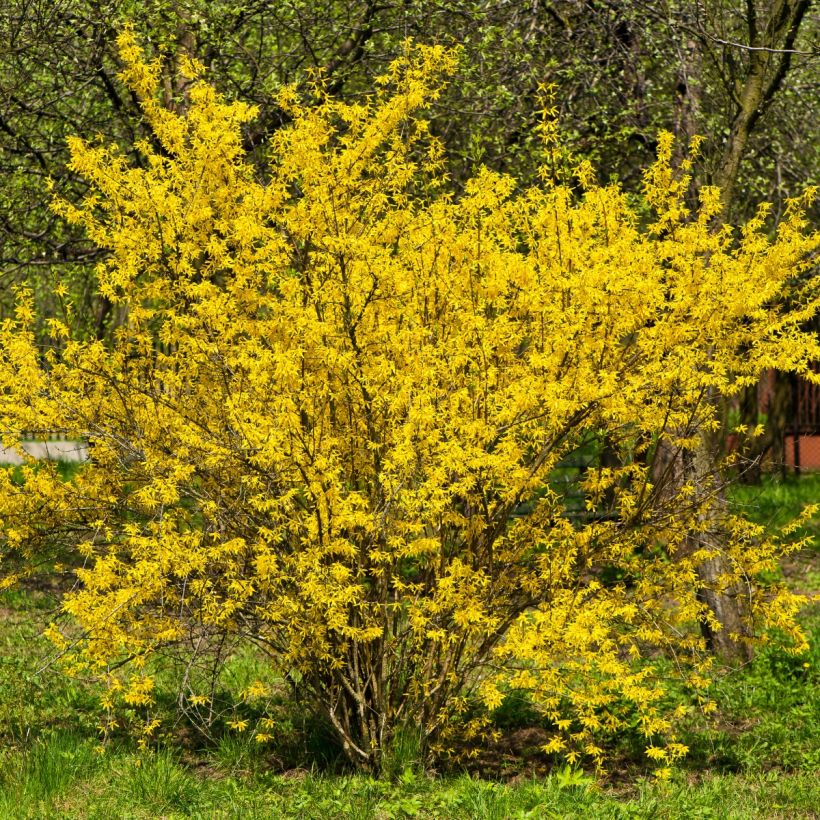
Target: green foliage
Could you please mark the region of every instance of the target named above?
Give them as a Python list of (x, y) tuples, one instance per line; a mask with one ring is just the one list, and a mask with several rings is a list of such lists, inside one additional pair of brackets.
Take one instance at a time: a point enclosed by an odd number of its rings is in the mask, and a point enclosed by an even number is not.
[(690, 751), (689, 768), (726, 772), (741, 772), (770, 769), (814, 771), (820, 767), (820, 726), (816, 718), (820, 709), (820, 607), (815, 604), (806, 616), (806, 630), (814, 636), (809, 651), (799, 656), (789, 655), (773, 647), (763, 649), (748, 667), (715, 684), (713, 692), (722, 709), (712, 723), (694, 721), (687, 734)]
[(75, 780), (88, 778), (98, 767), (99, 757), (95, 752), (95, 743), (87, 737), (71, 732), (54, 732), (30, 744), (20, 754), (3, 758), (0, 779), (3, 788), (0, 792), (0, 815), (6, 817), (15, 816), (17, 806), (32, 803), (39, 805), (48, 805), (69, 789)]
[(194, 803), (197, 790), (197, 783), (188, 771), (179, 764), (178, 757), (170, 750), (163, 749), (144, 755), (132, 761), (132, 770), (123, 777), (126, 785), (128, 800), (134, 804), (142, 807), (157, 816), (172, 813), (185, 812)]
[[(764, 475), (762, 485), (746, 485), (737, 483), (731, 487), (730, 498), (734, 507), (745, 516), (773, 530), (784, 525), (798, 515), (804, 507), (816, 503), (820, 495), (820, 471), (807, 473), (800, 477), (790, 476), (784, 481), (775, 476)], [(814, 536), (814, 550), (820, 550), (820, 517), (816, 517), (804, 525), (800, 532), (801, 536)]]

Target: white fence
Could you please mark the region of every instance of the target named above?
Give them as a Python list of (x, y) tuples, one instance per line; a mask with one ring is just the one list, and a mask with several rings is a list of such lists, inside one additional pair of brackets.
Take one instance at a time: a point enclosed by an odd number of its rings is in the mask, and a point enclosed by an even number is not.
[[(37, 459), (44, 459), (61, 461), (82, 462), (88, 459), (88, 445), (84, 442), (64, 439), (55, 434), (47, 440), (42, 440), (41, 436), (36, 440), (23, 440), (19, 448), (29, 455)], [(0, 447), (0, 464), (23, 464), (25, 460), (17, 448)]]

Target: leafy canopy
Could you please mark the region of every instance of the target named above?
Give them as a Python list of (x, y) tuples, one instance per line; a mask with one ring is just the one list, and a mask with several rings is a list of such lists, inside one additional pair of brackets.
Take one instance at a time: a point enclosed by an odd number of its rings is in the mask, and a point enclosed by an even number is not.
[[(674, 741), (674, 717), (683, 697), (664, 680), (678, 674), (700, 692), (709, 664), (699, 626), (715, 618), (703, 604), (697, 567), (720, 553), (727, 568), (717, 584), (746, 588), (750, 631), (776, 625), (800, 651), (804, 641), (793, 619), (800, 600), (782, 589), (765, 589), (757, 579), (786, 547), (739, 517), (727, 518), (721, 539), (706, 537), (717, 486), (709, 473), (681, 483), (658, 467), (661, 451), (685, 460), (717, 422), (711, 395), (734, 393), (770, 366), (804, 371), (820, 347), (800, 326), (818, 307), (818, 280), (805, 275), (820, 237), (806, 231), (800, 202), (792, 202), (772, 241), (764, 230), (764, 210), (739, 232), (712, 227), (720, 206), (718, 191), (704, 187), (695, 214), (685, 206), (689, 167), (671, 167), (671, 137), (664, 135), (637, 211), (618, 187), (598, 187), (588, 167), (578, 167), (575, 188), (544, 171), (533, 187), (484, 169), (454, 198), (442, 168), (442, 152), (418, 112), (437, 97), (454, 55), (440, 48), (411, 47), (381, 80), (381, 91), (354, 104), (340, 103), (315, 86), (318, 104), (307, 105), (286, 89), (278, 100), (292, 121), (271, 140), (269, 164), (252, 168), (243, 157), (241, 130), (255, 110), (223, 99), (202, 79), (190, 85), (187, 111), (177, 114), (159, 105), (158, 64), (146, 64), (131, 33), (120, 37), (124, 81), (139, 97), (152, 132), (134, 166), (115, 147), (73, 139), (71, 168), (90, 183), (86, 199), (54, 208), (109, 254), (97, 267), (98, 291), (115, 304), (118, 327), (110, 346), (75, 334), (70, 306), (49, 321), (53, 347), (36, 346), (30, 297), (21, 291), (16, 316), (0, 325), (0, 428), (11, 445), (21, 430), (57, 431), (90, 441), (93, 458), (68, 484), (48, 464), (26, 466), (22, 485), (0, 470), (3, 557), (10, 582), (58, 554), (78, 579), (61, 604), (67, 619), (50, 631), (70, 670), (96, 673), (108, 682), (111, 710), (119, 699), (146, 710), (146, 734), (153, 732), (154, 654), (174, 655), (181, 661), (179, 702), (192, 718), (214, 718), (217, 708), (205, 669), (239, 641), (252, 642), (293, 689), (323, 707), (354, 763), (377, 769), (401, 727), (416, 726), (427, 749), (444, 754), (457, 731), (477, 734), (508, 688), (527, 690), (555, 728), (546, 750), (603, 763), (602, 737), (637, 726), (660, 770), (686, 749)], [(605, 446), (616, 453), (576, 476), (586, 509), (572, 514), (559, 476), (573, 454)], [(557, 152), (546, 125), (546, 156)]]

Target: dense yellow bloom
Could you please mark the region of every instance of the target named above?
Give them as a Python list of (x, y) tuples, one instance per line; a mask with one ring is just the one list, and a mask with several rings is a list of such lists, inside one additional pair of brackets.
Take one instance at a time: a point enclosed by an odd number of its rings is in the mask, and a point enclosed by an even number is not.
[[(75, 666), (103, 674), (122, 658), (146, 659), (160, 646), (195, 661), (244, 636), (267, 649), (277, 670), (324, 705), (353, 759), (373, 766), (398, 726), (415, 723), (432, 741), (476, 692), (492, 708), (508, 685), (529, 690), (557, 726), (549, 751), (602, 760), (593, 738), (638, 722), (653, 759), (667, 762), (686, 752), (680, 745), (657, 745), (672, 734), (657, 648), (676, 653), (676, 671), (697, 670), (703, 643), (696, 625), (710, 616), (698, 596), (698, 568), (717, 548), (684, 549), (713, 500), (708, 475), (696, 485), (663, 481), (656, 454), (693, 450), (716, 423), (711, 395), (734, 393), (770, 366), (805, 372), (820, 346), (801, 326), (818, 308), (818, 280), (806, 275), (819, 235), (807, 231), (799, 201), (792, 204), (770, 242), (763, 214), (739, 232), (713, 229), (718, 193), (704, 188), (699, 209), (689, 214), (686, 174), (671, 165), (671, 138), (664, 135), (638, 211), (619, 188), (596, 186), (586, 165), (578, 171), (585, 190), (549, 181), (532, 187), (483, 169), (458, 197), (449, 192), (439, 147), (416, 112), (437, 95), (437, 72), (450, 68), (454, 56), (440, 48), (411, 48), (372, 97), (352, 106), (324, 97), (311, 108), (287, 88), (279, 100), (291, 123), (273, 136), (268, 167), (252, 169), (243, 158), (241, 128), (255, 113), (197, 80), (184, 115), (164, 110), (157, 101), (157, 75), (127, 33), (121, 40), (125, 80), (141, 98), (154, 137), (139, 144), (143, 162), (135, 168), (113, 147), (72, 141), (72, 169), (90, 182), (86, 201), (54, 207), (109, 253), (97, 269), (98, 290), (114, 304), (118, 325), (110, 344), (78, 338), (62, 323), (60, 353), (38, 349), (30, 300), (21, 292), (17, 314), (0, 325), (0, 426), (9, 445), (20, 430), (55, 430), (89, 440), (94, 458), (68, 485), (47, 465), (26, 468), (22, 486), (0, 471), (0, 513), (5, 565), (23, 572), (56, 544), (76, 549), (78, 584), (62, 604), (80, 630), (67, 649)], [(741, 519), (730, 520), (721, 547), (728, 586), (768, 565), (781, 549)], [(570, 514), (560, 478), (567, 457), (605, 442), (619, 457), (582, 477), (583, 513)], [(771, 622), (796, 636), (794, 599), (783, 591), (769, 597), (751, 586), (755, 627)], [(138, 669), (120, 694), (130, 704), (150, 704), (153, 679)], [(185, 692), (192, 706), (205, 708), (210, 699)], [(638, 214), (653, 211), (649, 228)]]

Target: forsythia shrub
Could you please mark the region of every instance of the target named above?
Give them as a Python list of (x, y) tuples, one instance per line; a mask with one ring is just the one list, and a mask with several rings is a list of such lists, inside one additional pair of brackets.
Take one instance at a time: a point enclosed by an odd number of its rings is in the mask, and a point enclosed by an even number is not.
[[(114, 147), (73, 140), (72, 169), (88, 181), (89, 193), (79, 205), (57, 200), (55, 210), (110, 253), (97, 269), (99, 295), (113, 302), (117, 323), (109, 343), (77, 337), (67, 312), (47, 321), (52, 346), (37, 345), (30, 298), (21, 291), (16, 314), (0, 326), (0, 425), (8, 447), (23, 430), (57, 431), (90, 441), (93, 459), (66, 484), (49, 464), (25, 466), (22, 482), (0, 470), (2, 546), (8, 584), (58, 555), (77, 578), (62, 602), (64, 617), (50, 632), (69, 668), (106, 679), (109, 705), (150, 706), (154, 698), (153, 656), (166, 653), (180, 659), (179, 704), (200, 716), (213, 707), (202, 666), (224, 659), (220, 646), (252, 643), (286, 683), (323, 708), (353, 762), (377, 770), (396, 733), (414, 726), (427, 750), (446, 752), (456, 731), (476, 733), (509, 689), (525, 690), (555, 727), (547, 751), (603, 762), (602, 737), (637, 726), (659, 767), (686, 752), (674, 738), (674, 717), (686, 708), (683, 691), (666, 683), (675, 674), (700, 693), (710, 664), (699, 625), (714, 623), (697, 568), (720, 556), (722, 590), (744, 585), (748, 635), (773, 625), (799, 650), (805, 641), (793, 619), (800, 599), (758, 580), (786, 547), (738, 516), (724, 516), (720, 539), (711, 530), (719, 487), (712, 473), (658, 469), (660, 451), (673, 463), (697, 463), (694, 453), (717, 424), (713, 395), (734, 393), (772, 366), (804, 372), (820, 347), (801, 327), (818, 307), (818, 278), (806, 275), (819, 235), (807, 232), (799, 202), (793, 202), (771, 241), (764, 231), (765, 210), (739, 232), (714, 227), (719, 192), (704, 187), (695, 214), (685, 206), (689, 170), (671, 166), (671, 137), (664, 135), (637, 211), (621, 189), (596, 185), (589, 167), (578, 167), (576, 189), (548, 177), (532, 187), (483, 169), (458, 197), (449, 189), (440, 149), (416, 111), (434, 98), (454, 58), (441, 48), (412, 48), (383, 79), (380, 93), (355, 105), (324, 96), (308, 106), (286, 88), (278, 101), (291, 122), (272, 137), (268, 167), (252, 168), (243, 159), (241, 127), (255, 115), (251, 107), (223, 100), (192, 66), (187, 110), (175, 114), (158, 104), (158, 66), (145, 62), (131, 34), (122, 35), (123, 80), (140, 97), (149, 129), (136, 166)], [(585, 514), (570, 515), (556, 471), (574, 452), (604, 447), (618, 455), (581, 475)]]

